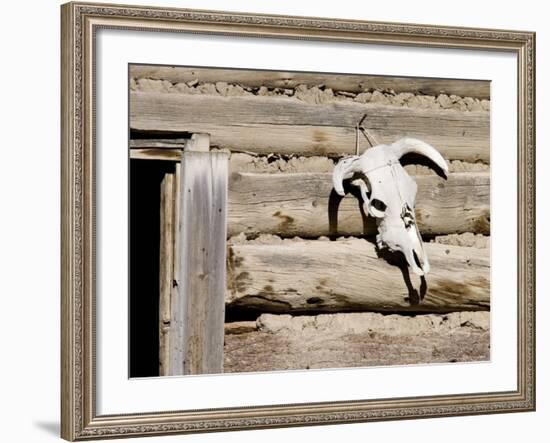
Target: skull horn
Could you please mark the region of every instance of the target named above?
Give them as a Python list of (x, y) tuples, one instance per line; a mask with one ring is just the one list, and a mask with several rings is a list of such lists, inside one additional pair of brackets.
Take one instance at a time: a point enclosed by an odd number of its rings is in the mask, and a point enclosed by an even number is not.
[(358, 163), (356, 160), (360, 157), (355, 155), (344, 158), (335, 166), (333, 173), (333, 185), (335, 190), (340, 196), (344, 196), (345, 192), (343, 186), (343, 181), (346, 179), (352, 178), (355, 172), (359, 172), (361, 170)]
[(448, 164), (438, 151), (430, 145), (420, 140), (412, 138), (403, 138), (390, 145), (389, 147), (394, 153), (399, 160), (404, 155), (410, 153), (415, 153), (426, 157), (432, 161), (446, 174), (448, 173)]

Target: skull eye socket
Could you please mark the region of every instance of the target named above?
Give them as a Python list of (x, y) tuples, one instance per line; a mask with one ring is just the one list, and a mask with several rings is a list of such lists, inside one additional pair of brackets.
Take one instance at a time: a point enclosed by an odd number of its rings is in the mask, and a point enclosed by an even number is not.
[(386, 209), (387, 205), (380, 200), (375, 198), (370, 201), (370, 205), (374, 207), (377, 210), (381, 212), (384, 212)]

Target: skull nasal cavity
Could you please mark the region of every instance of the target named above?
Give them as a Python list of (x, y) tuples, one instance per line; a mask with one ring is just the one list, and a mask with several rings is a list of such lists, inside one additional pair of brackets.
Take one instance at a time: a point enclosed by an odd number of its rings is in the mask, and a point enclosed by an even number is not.
[(383, 212), (384, 211), (386, 210), (386, 204), (379, 200), (375, 198), (370, 201), (370, 204), (376, 209)]

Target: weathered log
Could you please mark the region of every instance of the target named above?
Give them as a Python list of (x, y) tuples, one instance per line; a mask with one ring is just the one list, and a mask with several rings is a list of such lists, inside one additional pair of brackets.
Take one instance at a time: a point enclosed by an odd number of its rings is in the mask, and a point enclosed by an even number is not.
[[(377, 232), (374, 219), (365, 216), (356, 197), (349, 194), (342, 201), (332, 190), (331, 173), (287, 173), (281, 174), (233, 173), (229, 182), (228, 232), (232, 236), (241, 233), (269, 233), (287, 237), (314, 237), (332, 235), (372, 235)], [(435, 175), (423, 175), (415, 177), (418, 187), (416, 212), (420, 231), (425, 234), (445, 234), (467, 232), (488, 234), (490, 230), (490, 185), (490, 175), (486, 173), (453, 173), (445, 180)]]
[(190, 82), (215, 83), (219, 81), (257, 88), (264, 86), (270, 88), (294, 88), (299, 85), (316, 86), (323, 85), (336, 91), (344, 91), (357, 93), (367, 90), (392, 90), (398, 93), (402, 92), (421, 93), (431, 95), (444, 94), (487, 99), (490, 95), (490, 82), (477, 80), (463, 80), (410, 77), (399, 77), (347, 74), (328, 74), (293, 72), (200, 68), (193, 68), (162, 66), (144, 66), (130, 65), (130, 76), (135, 79), (146, 78), (170, 81), (172, 83)]
[(362, 239), (348, 239), (341, 241), (288, 241), (271, 245), (250, 243), (230, 245), (228, 253), (228, 291), (226, 297), (228, 308), (248, 309), (258, 312), (285, 313), (317, 312), (366, 311), (395, 313), (408, 312), (443, 312), (488, 310), (490, 306), (490, 259), (488, 250), (435, 244), (425, 244), (431, 264), (431, 271), (424, 280), (419, 281), (414, 274), (410, 274), (400, 254), (396, 253), (388, 259), (396, 264), (391, 264), (378, 256), (374, 245)]
[[(340, 156), (355, 153), (355, 126), (366, 113), (368, 115), (364, 125), (380, 143), (390, 143), (404, 136), (419, 138), (436, 147), (449, 160), (490, 161), (489, 112), (462, 112), (450, 110), (425, 110), (369, 104), (338, 102), (321, 105), (309, 104), (293, 98), (275, 97), (220, 97), (216, 96), (138, 92), (130, 92), (130, 125), (131, 129), (142, 131), (201, 132), (211, 134), (211, 146), (238, 151), (248, 151), (264, 154), (275, 152), (285, 154)], [(360, 136), (360, 150), (365, 149), (370, 145)]]

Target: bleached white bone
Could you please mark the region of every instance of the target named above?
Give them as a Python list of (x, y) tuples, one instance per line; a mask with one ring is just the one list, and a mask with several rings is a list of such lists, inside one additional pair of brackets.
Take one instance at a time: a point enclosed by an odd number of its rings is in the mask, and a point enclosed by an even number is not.
[(335, 191), (340, 195), (344, 196), (343, 180), (353, 178), (352, 185), (359, 187), (364, 204), (365, 211), (376, 218), (378, 230), (377, 241), (379, 247), (402, 252), (413, 272), (421, 276), (429, 272), (430, 266), (416, 222), (415, 209), (417, 187), (416, 183), (408, 174), (399, 162), (402, 156), (409, 153), (415, 153), (426, 157), (432, 161), (446, 174), (448, 170), (447, 162), (435, 148), (423, 141), (411, 138), (403, 138), (390, 145), (378, 145), (367, 150), (362, 154), (343, 158), (336, 166), (333, 173), (333, 183)]

